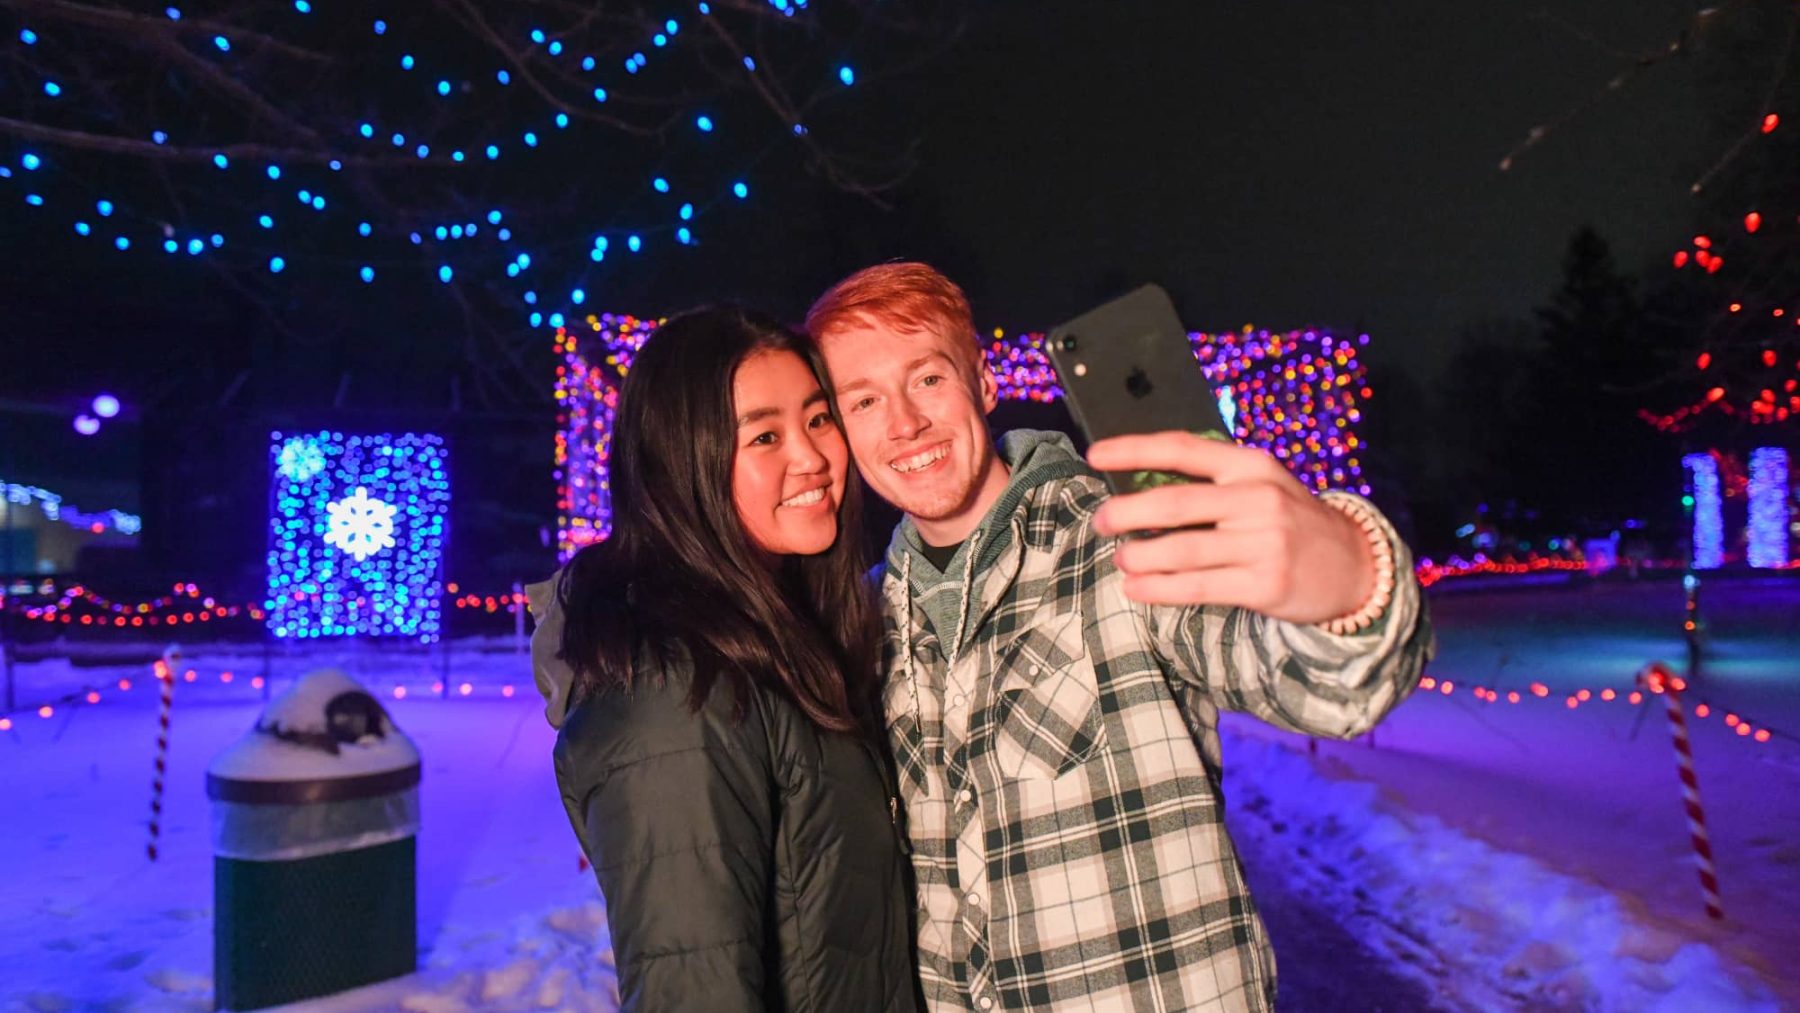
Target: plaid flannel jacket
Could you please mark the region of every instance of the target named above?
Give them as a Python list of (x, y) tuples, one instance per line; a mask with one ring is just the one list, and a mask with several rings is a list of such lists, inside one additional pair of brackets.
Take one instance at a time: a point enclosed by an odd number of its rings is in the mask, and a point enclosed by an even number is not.
[(883, 576), (885, 713), (899, 772), (917, 889), (918, 949), (923, 992), (933, 1013), (960, 1010), (1096, 1011), (1267, 1010), (1274, 1006), (1274, 956), (1224, 824), (1217, 709), (1241, 710), (1281, 727), (1320, 736), (1351, 737), (1369, 728), (1413, 688), (1431, 649), (1430, 629), (1407, 549), (1389, 527), (1401, 581), (1394, 602), (1374, 628), (1346, 638), (1235, 609), (1150, 607), (1126, 600), (1113, 558), (1114, 540), (1095, 534), (1089, 520), (1107, 494), (1099, 479), (1086, 475), (1050, 481), (1031, 490), (1010, 518), (1011, 544), (988, 570), (923, 592), (960, 595), (957, 631), (934, 631), (910, 585), (910, 559), (896, 541)]

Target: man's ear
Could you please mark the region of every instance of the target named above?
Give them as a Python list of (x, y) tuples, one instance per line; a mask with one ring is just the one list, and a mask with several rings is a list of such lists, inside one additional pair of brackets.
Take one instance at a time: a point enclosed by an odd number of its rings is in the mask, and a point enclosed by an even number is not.
[(984, 355), (978, 371), (978, 387), (985, 413), (990, 413), (998, 406), (998, 392), (997, 379), (991, 366)]

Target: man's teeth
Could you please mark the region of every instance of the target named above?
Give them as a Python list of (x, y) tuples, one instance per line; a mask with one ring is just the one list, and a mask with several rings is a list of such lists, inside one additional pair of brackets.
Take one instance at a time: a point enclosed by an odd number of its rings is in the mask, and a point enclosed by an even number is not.
[(801, 507), (813, 505), (821, 501), (824, 497), (825, 488), (819, 487), (786, 500), (782, 501), (780, 505), (786, 507)]
[(902, 472), (909, 472), (921, 469), (945, 457), (949, 451), (946, 444), (914, 456), (894, 461), (891, 465), (895, 470)]

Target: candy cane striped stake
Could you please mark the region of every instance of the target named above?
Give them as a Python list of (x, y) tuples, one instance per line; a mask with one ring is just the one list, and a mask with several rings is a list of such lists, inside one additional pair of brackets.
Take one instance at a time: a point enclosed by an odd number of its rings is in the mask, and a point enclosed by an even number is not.
[(147, 853), (149, 860), (153, 862), (158, 859), (158, 845), (169, 739), (170, 718), (175, 680), (174, 664), (181, 656), (178, 645), (170, 645), (153, 665), (153, 670), (160, 692), (157, 746), (154, 767)]
[(1676, 754), (1685, 812), (1687, 818), (1707, 915), (1714, 920), (1721, 920), (1723, 915), (1715, 866), (1704, 819), (1680, 695), (1687, 683), (1662, 663), (1654, 662), (1645, 666), (1637, 675), (1638, 685), (1664, 697)]

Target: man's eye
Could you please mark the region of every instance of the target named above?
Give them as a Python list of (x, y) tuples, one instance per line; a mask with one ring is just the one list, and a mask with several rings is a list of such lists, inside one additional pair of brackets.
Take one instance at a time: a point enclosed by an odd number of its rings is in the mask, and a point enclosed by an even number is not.
[(920, 382), (921, 386), (925, 386), (929, 387), (938, 385), (942, 379), (939, 375), (930, 375), (923, 378)]
[(874, 397), (863, 397), (852, 404), (852, 411), (862, 411), (874, 403)]

